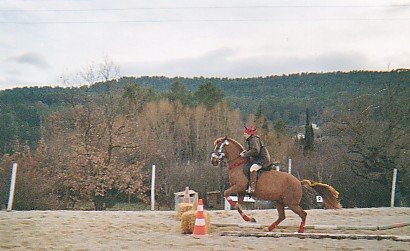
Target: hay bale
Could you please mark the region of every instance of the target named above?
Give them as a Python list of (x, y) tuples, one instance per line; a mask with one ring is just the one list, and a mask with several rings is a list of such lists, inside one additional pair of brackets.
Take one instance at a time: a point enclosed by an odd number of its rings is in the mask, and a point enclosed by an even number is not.
[(193, 210), (193, 206), (195, 206), (191, 203), (182, 203), (178, 204), (178, 209), (176, 217), (179, 219), (181, 219), (182, 214), (188, 211)]
[[(184, 212), (181, 217), (181, 233), (186, 234), (192, 234), (194, 229), (196, 217), (196, 211), (192, 210), (190, 211)], [(211, 226), (210, 215), (205, 212), (204, 213), (206, 229), (206, 232), (209, 233), (211, 232)]]

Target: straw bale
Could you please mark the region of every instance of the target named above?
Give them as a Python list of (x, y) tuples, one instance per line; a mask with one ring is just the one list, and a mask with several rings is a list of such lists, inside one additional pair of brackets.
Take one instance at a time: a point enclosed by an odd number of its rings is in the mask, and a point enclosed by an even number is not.
[[(181, 217), (181, 233), (186, 234), (192, 234), (194, 229), (196, 217), (196, 211), (192, 210), (190, 211), (184, 212)], [(205, 212), (204, 212), (206, 231), (208, 233), (212, 232), (211, 231), (211, 226), (210, 215)]]
[(188, 211), (193, 210), (193, 204), (191, 203), (182, 203), (178, 204), (178, 209), (176, 217), (180, 220), (183, 213)]

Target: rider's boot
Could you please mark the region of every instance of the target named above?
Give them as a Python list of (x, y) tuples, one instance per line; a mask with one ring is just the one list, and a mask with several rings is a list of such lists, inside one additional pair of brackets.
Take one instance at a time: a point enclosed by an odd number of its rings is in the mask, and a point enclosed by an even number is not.
[(257, 175), (257, 171), (251, 171), (250, 174), (250, 184), (249, 193), (252, 194), (255, 192), (256, 187)]

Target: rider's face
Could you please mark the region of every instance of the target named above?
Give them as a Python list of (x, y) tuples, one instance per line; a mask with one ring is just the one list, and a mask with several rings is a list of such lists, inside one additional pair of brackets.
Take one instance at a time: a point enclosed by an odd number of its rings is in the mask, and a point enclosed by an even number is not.
[(249, 138), (250, 136), (250, 134), (248, 134), (245, 132), (244, 131), (243, 135), (245, 139)]

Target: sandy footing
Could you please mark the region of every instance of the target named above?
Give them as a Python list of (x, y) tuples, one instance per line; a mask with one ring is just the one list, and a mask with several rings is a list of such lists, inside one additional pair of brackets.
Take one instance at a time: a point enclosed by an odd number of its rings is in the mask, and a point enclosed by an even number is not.
[[(269, 238), (223, 236), (219, 235), (224, 231), (263, 231), (259, 229), (244, 229), (233, 227), (212, 227), (210, 233), (205, 237), (198, 239), (180, 233), (180, 221), (175, 217), (177, 212), (169, 211), (108, 211), (104, 212), (86, 211), (0, 211), (0, 250), (297, 250), (410, 250), (410, 242), (387, 240), (338, 240), (326, 238), (322, 239), (301, 239), (293, 237)], [(307, 225), (344, 225), (367, 226), (380, 226), (406, 222), (410, 222), (410, 208), (367, 208), (363, 209), (315, 210), (308, 210)], [(382, 235), (395, 235), (410, 236), (410, 226), (392, 229), (372, 231), (368, 230), (321, 230), (307, 229), (307, 233), (377, 234)], [(242, 219), (236, 211), (207, 211), (211, 218), (211, 223), (243, 223)], [(270, 224), (277, 219), (277, 210), (256, 210), (245, 212), (257, 219), (259, 224)], [(287, 228), (278, 228), (273, 231), (295, 233), (300, 222), (299, 217), (290, 211), (286, 211), (287, 217), (281, 225)]]

